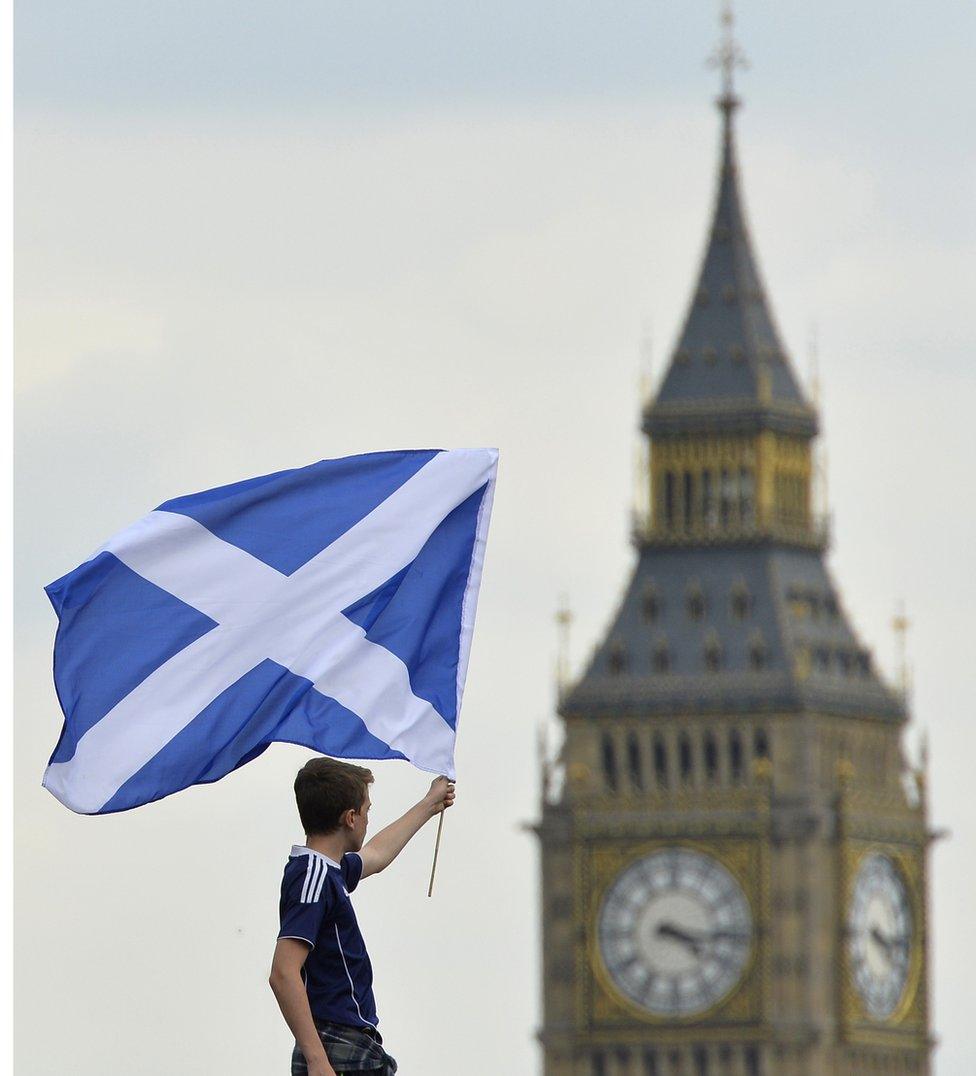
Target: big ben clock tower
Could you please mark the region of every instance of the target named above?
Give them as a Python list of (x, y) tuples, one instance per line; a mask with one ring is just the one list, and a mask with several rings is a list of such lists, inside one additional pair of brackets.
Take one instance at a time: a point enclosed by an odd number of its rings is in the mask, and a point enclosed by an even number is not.
[(739, 103), (731, 82), (737, 54), (726, 15), (718, 186), (704, 258), (670, 365), (642, 419), (651, 450), (649, 518), (636, 529), (637, 566), (610, 626), (584, 673), (560, 697), (562, 786), (545, 798), (538, 828), (542, 866), (543, 1022), (539, 1032), (546, 1076), (916, 1076), (930, 1072), (927, 996), (926, 797), (924, 774), (906, 769), (900, 740), (907, 716), (903, 697), (885, 685), (849, 623), (839, 592), (825, 565), (826, 532), (811, 510), (811, 449), (819, 421), (795, 376), (758, 271), (741, 199), (734, 126)]

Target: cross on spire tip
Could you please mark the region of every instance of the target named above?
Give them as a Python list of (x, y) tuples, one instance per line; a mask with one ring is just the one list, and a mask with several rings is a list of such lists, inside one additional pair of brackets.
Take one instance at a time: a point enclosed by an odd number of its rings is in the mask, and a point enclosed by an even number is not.
[(732, 0), (723, 0), (720, 14), (721, 32), (721, 39), (718, 45), (707, 61), (709, 66), (720, 68), (722, 76), (722, 92), (716, 102), (728, 121), (741, 100), (735, 95), (734, 77), (736, 68), (747, 69), (749, 64), (744, 52), (735, 38), (734, 29), (734, 14)]

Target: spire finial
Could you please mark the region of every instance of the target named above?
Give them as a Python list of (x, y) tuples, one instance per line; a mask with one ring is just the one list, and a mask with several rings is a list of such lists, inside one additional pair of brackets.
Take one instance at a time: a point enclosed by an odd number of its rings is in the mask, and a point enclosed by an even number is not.
[(907, 698), (910, 688), (910, 675), (907, 651), (907, 633), (911, 623), (906, 614), (904, 600), (899, 602), (897, 611), (892, 623), (896, 638), (898, 667), (899, 685), (902, 695)]
[(558, 631), (557, 680), (557, 693), (560, 699), (569, 681), (569, 640), (570, 628), (573, 618), (567, 595), (561, 595), (558, 608), (555, 617)]
[(723, 0), (720, 16), (722, 35), (719, 44), (708, 60), (710, 66), (720, 68), (722, 73), (722, 93), (717, 102), (720, 108), (728, 119), (739, 103), (734, 91), (734, 74), (737, 67), (747, 69), (749, 65), (746, 56), (734, 37), (734, 14), (731, 0)]

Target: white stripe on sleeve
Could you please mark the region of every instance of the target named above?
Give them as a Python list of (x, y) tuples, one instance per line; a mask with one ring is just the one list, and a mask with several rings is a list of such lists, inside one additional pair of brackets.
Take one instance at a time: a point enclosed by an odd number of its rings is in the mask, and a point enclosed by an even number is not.
[(311, 891), (316, 879), (319, 863), (317, 858), (309, 854), (305, 879), (301, 895), (301, 903), (308, 903)]
[(323, 861), (321, 865), (322, 868), (318, 878), (317, 883), (314, 888), (314, 893), (311, 898), (312, 902), (316, 902), (319, 900), (324, 883), (328, 870), (327, 864)]

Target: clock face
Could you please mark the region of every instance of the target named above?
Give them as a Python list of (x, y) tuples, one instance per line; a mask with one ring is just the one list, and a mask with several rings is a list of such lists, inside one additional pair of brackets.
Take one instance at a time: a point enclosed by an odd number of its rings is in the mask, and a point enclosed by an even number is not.
[(600, 953), (611, 980), (626, 998), (650, 1013), (661, 1016), (686, 1016), (707, 1010), (740, 980), (751, 950), (752, 920), (746, 895), (731, 873), (713, 857), (688, 849), (674, 848), (656, 852), (627, 866), (609, 888), (598, 914), (598, 938)]
[(902, 996), (908, 976), (912, 937), (912, 913), (906, 886), (891, 860), (882, 854), (870, 854), (862, 860), (855, 879), (848, 916), (848, 954), (853, 981), (870, 1015), (876, 1019), (885, 1019), (894, 1012)]

